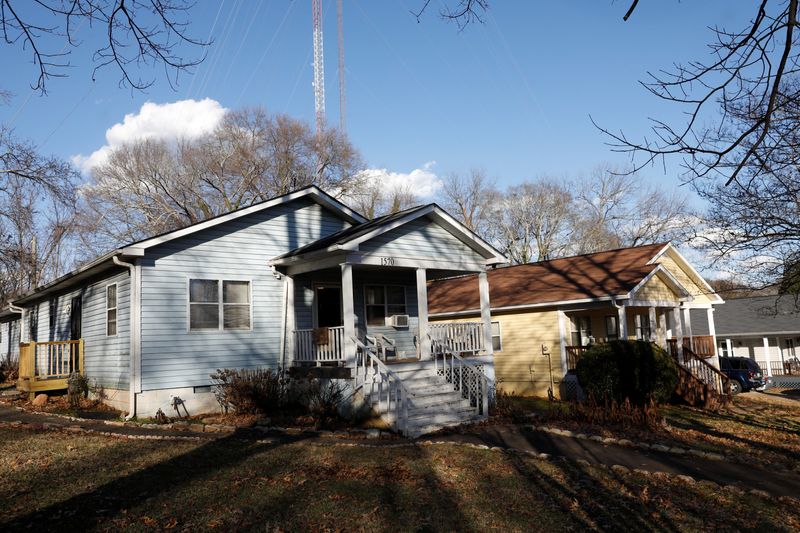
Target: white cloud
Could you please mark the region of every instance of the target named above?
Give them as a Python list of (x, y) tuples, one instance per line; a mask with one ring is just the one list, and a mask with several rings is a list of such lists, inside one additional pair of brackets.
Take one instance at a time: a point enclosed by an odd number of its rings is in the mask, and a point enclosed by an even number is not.
[(87, 174), (94, 166), (104, 163), (112, 150), (126, 143), (142, 139), (173, 140), (195, 138), (213, 129), (220, 121), (227, 110), (216, 100), (206, 98), (202, 100), (191, 99), (162, 104), (148, 102), (142, 105), (138, 113), (126, 114), (122, 122), (114, 125), (106, 131), (106, 144), (88, 156), (80, 154), (72, 157), (72, 162)]
[(404, 188), (410, 191), (419, 199), (429, 199), (435, 196), (438, 191), (442, 188), (443, 182), (432, 170), (436, 163), (435, 161), (430, 161), (419, 167), (407, 173), (397, 172), (391, 172), (384, 168), (373, 168), (362, 171), (362, 175), (366, 176), (368, 180), (378, 183), (387, 190), (395, 190), (400, 188)]

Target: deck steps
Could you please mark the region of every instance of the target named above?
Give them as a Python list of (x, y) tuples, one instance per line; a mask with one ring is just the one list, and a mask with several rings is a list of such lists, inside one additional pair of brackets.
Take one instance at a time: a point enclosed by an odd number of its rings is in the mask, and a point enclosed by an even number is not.
[[(414, 438), (447, 427), (476, 422), (485, 419), (484, 415), (479, 415), (475, 406), (462, 397), (462, 392), (454, 390), (453, 383), (449, 383), (442, 377), (437, 375), (433, 366), (418, 362), (412, 364), (392, 365), (392, 371), (401, 379), (403, 384), (411, 394), (409, 405), (407, 425), (405, 432), (406, 436)], [(379, 415), (390, 424), (395, 424), (395, 413), (386, 411), (383, 403), (377, 401), (377, 394), (365, 394), (364, 398)]]

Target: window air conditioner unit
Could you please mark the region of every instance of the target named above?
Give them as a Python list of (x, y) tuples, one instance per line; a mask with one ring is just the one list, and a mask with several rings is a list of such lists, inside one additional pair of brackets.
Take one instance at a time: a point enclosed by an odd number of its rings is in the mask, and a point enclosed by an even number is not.
[(391, 320), (391, 326), (398, 328), (405, 328), (409, 327), (409, 315), (392, 315)]

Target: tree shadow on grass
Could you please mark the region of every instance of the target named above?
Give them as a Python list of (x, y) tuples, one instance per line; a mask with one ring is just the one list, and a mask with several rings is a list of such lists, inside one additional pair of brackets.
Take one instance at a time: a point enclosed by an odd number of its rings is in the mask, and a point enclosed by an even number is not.
[[(227, 437), (204, 443), (185, 453), (146, 467), (123, 477), (119, 477), (82, 493), (15, 518), (1, 527), (6, 530), (18, 530), (32, 527), (39, 530), (84, 530), (129, 508), (168, 497), (171, 492), (185, 488), (187, 484), (196, 483), (206, 476), (218, 470), (235, 466), (245, 462), (252, 455), (304, 440), (305, 436), (287, 437), (269, 444), (251, 441), (234, 434)], [(108, 464), (106, 455), (114, 455), (119, 450), (112, 447), (107, 454), (101, 453), (85, 466), (86, 470), (115, 468), (115, 464)], [(52, 470), (41, 475), (65, 483), (56, 472)], [(53, 484), (49, 490), (58, 491), (60, 486)], [(170, 442), (156, 441), (160, 445), (168, 446)], [(130, 447), (133, 454), (138, 451), (136, 447)], [(75, 483), (80, 482), (76, 475)]]

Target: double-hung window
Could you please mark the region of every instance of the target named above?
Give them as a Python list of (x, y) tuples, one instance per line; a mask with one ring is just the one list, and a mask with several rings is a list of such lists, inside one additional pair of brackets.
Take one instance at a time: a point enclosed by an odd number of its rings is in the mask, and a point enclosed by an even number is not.
[(605, 317), (606, 336), (607, 340), (614, 340), (618, 339), (618, 317), (613, 315), (609, 315)]
[(652, 332), (649, 314), (637, 314), (634, 316), (635, 324), (635, 334), (637, 340), (650, 341)]
[(106, 336), (115, 336), (117, 333), (117, 284), (111, 284), (106, 287)]
[(571, 338), (572, 345), (577, 346), (584, 346), (590, 344), (592, 340), (591, 318), (588, 316), (577, 316), (573, 318), (573, 328)]
[(365, 286), (366, 313), (368, 326), (382, 326), (386, 325), (386, 318), (393, 315), (402, 315), (407, 314), (406, 307), (405, 287), (401, 286)]
[(189, 279), (189, 330), (249, 330), (251, 326), (251, 298), (249, 281), (202, 279)]
[(498, 321), (494, 321), (491, 323), (492, 327), (492, 340), (493, 352), (502, 352), (502, 339), (500, 323)]

